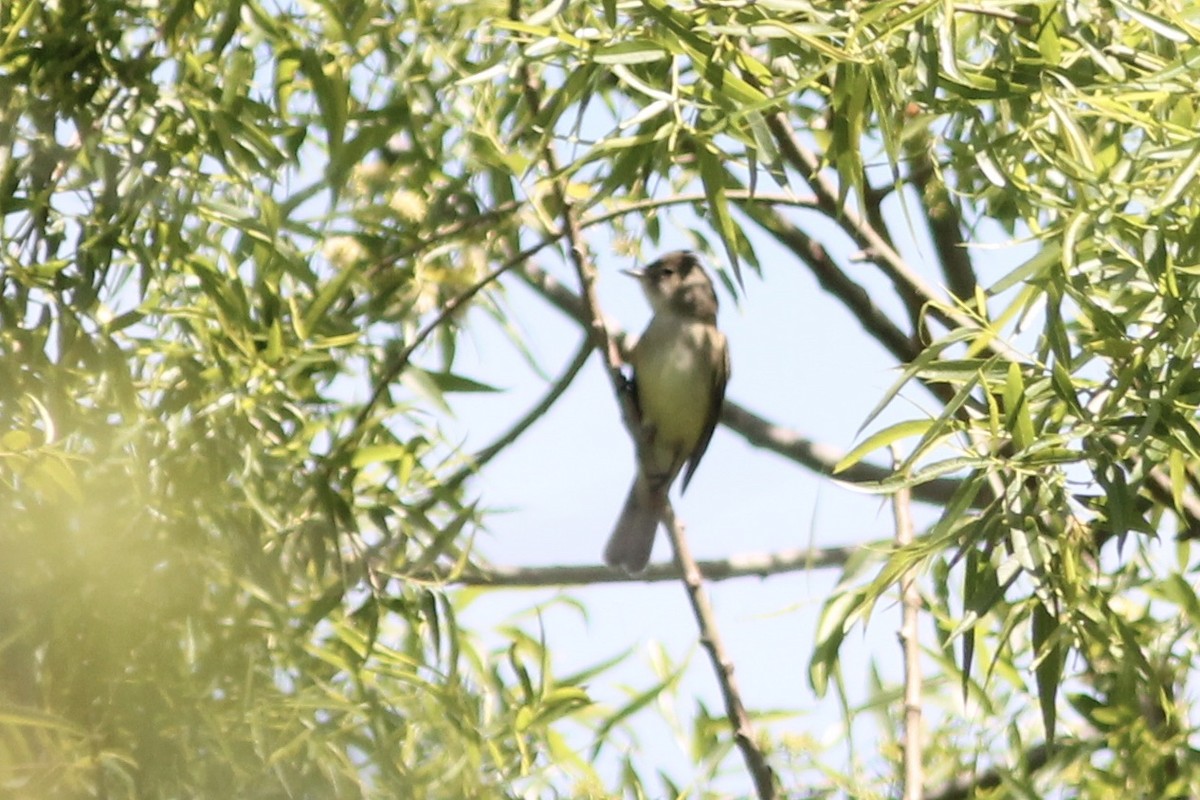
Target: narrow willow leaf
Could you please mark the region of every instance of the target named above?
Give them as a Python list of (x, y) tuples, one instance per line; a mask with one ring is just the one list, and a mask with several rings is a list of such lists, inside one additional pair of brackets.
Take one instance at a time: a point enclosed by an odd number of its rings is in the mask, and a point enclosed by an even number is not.
[(1035, 255), (1000, 279), (988, 289), (988, 295), (995, 296), (1022, 282), (1031, 281), (1039, 278), (1052, 266), (1062, 258), (1062, 247), (1055, 242), (1048, 242)]
[(1187, 32), (1172, 24), (1162, 17), (1158, 16), (1147, 11), (1137, 5), (1120, 0), (1114, 0), (1114, 5), (1120, 8), (1127, 13), (1140, 24), (1169, 40), (1181, 44), (1190, 42), (1192, 37)]
[(911, 362), (905, 368), (898, 379), (894, 382), (868, 414), (855, 433), (856, 436), (860, 435), (881, 412), (887, 407), (900, 391), (907, 384), (918, 374), (922, 374), (925, 369), (935, 365), (942, 352), (955, 344), (973, 339), (979, 332), (966, 328), (960, 328), (927, 347)]
[(736, 249), (737, 237), (724, 185), (725, 173), (716, 154), (702, 144), (696, 151), (701, 178), (709, 204), (709, 211), (713, 216), (732, 270), (739, 286), (743, 286), (739, 260)]
[(1177, 511), (1182, 511), (1184, 494), (1188, 485), (1188, 474), (1182, 451), (1176, 449), (1172, 449), (1168, 460), (1172, 491), (1172, 500)]
[(651, 63), (667, 59), (670, 54), (658, 43), (647, 40), (627, 40), (609, 45), (605, 45), (595, 49), (592, 54), (592, 58), (596, 63), (614, 65), (623, 65)]
[(902, 439), (923, 434), (934, 425), (934, 419), (904, 421), (887, 427), (869, 437), (839, 461), (834, 467), (833, 474), (838, 474), (862, 460), (868, 454), (888, 446)]
[(357, 270), (350, 265), (339, 270), (329, 281), (325, 282), (311, 304), (305, 309), (303, 319), (297, 328), (297, 332), (302, 330), (306, 333), (310, 333), (317, 327), (327, 311), (340, 296), (357, 274)]
[(1004, 406), (1007, 427), (1013, 437), (1016, 450), (1021, 451), (1030, 446), (1035, 440), (1033, 421), (1028, 406), (1026, 388), (1019, 363), (1010, 362), (1007, 379), (1004, 390)]
[(1032, 622), (1032, 631), (1033, 643), (1037, 659), (1035, 670), (1039, 704), (1045, 730), (1046, 741), (1052, 743), (1055, 736), (1057, 708), (1057, 693), (1060, 686), (1065, 655), (1061, 637), (1055, 635), (1059, 628), (1059, 623), (1056, 617), (1051, 614), (1042, 603), (1038, 602), (1033, 609)]
[(837, 671), (840, 645), (847, 631), (848, 620), (855, 611), (860, 608), (865, 598), (861, 590), (836, 593), (830, 597), (821, 613), (815, 638), (815, 645), (809, 668), (809, 679), (810, 685), (818, 696), (824, 696), (828, 686), (829, 678)]
[(1197, 174), (1200, 170), (1200, 145), (1194, 151), (1192, 156), (1187, 163), (1179, 172), (1170, 186), (1152, 210), (1153, 214), (1160, 214), (1174, 207), (1186, 191), (1194, 186)]

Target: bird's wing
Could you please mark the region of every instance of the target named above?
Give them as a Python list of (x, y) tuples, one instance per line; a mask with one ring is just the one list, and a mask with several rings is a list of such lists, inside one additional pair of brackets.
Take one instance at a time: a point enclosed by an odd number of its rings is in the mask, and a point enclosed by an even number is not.
[(700, 437), (688, 460), (681, 487), (681, 492), (686, 490), (691, 478), (707, 448), (719, 419), (727, 384), (731, 373), (731, 364), (726, 337), (716, 330), (712, 342), (713, 347), (722, 350), (717, 360), (718, 366), (714, 371), (710, 391), (710, 408)]

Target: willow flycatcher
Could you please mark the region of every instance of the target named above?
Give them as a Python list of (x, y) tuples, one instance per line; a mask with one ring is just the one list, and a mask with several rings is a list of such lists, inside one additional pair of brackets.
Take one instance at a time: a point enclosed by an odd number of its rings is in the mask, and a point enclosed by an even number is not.
[(639, 458), (637, 476), (603, 555), (607, 564), (635, 574), (643, 570), (648, 563), (669, 488), (686, 463), (682, 486), (685, 490), (710, 441), (719, 416), (730, 371), (727, 340), (716, 326), (718, 303), (713, 284), (696, 253), (682, 251), (669, 253), (643, 270), (628, 270), (624, 272), (637, 279), (653, 310), (653, 317), (628, 358), (634, 374), (631, 386), (641, 422)]

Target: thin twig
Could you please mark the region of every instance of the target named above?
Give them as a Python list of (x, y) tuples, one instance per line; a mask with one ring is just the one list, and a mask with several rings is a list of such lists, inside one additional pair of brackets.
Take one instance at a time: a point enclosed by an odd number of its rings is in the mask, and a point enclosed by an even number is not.
[(677, 567), (681, 573), (693, 611), (701, 627), (701, 641), (716, 671), (735, 740), (751, 773), (759, 799), (776, 798), (778, 794), (778, 783), (771, 767), (755, 739), (754, 727), (747, 712), (735, 679), (733, 662), (721, 639), (714, 612), (703, 584), (703, 576), (691, 553), (682, 525), (668, 503), (663, 516), (673, 547)]
[(559, 378), (554, 381), (549, 392), (534, 406), (503, 434), (469, 458), (469, 462), (440, 483), (438, 493), (432, 495), (416, 507), (419, 512), (426, 511), (436, 503), (438, 496), (446, 491), (452, 491), (472, 475), (477, 474), (488, 462), (518, 439), (526, 430), (543, 417), (573, 382), (585, 364), (592, 351), (592, 344), (585, 340), (570, 363)]
[(455, 311), (503, 274), (516, 267), (546, 246), (548, 242), (541, 242), (523, 250), (488, 273), (469, 287), (446, 302), (437, 315), (420, 330), (391, 363), (376, 379), (371, 395), (355, 417), (350, 432), (342, 441), (353, 442), (360, 434), (368, 418), (390, 385), (406, 368), (413, 354)]
[[(904, 671), (904, 739), (903, 743), (904, 779), (903, 800), (922, 800), (924, 779), (921, 736), (922, 698), (922, 678), (920, 670), (920, 647), (917, 627), (922, 598), (916, 584), (916, 568), (906, 571), (900, 578), (902, 617), (899, 638), (903, 653)], [(908, 488), (901, 488), (892, 496), (895, 522), (895, 539), (898, 548), (904, 548), (913, 542), (914, 534), (911, 516), (911, 497)], [(898, 451), (892, 447), (893, 461), (897, 466), (903, 462)]]
[[(604, 565), (555, 565), (540, 567), (506, 566), (500, 565), (470, 566), (457, 575), (449, 569), (398, 576), (408, 580), (420, 580), (466, 586), (523, 588), (614, 583), (648, 583), (680, 580), (683, 574), (677, 564), (664, 562), (649, 565), (641, 574), (631, 575)], [(731, 556), (725, 559), (698, 561), (696, 565), (704, 580), (719, 581), (750, 577), (762, 578), (803, 571), (841, 567), (854, 554), (868, 548), (875, 548), (883, 555), (889, 546), (884, 541), (860, 546), (785, 550), (763, 553), (749, 553)]]

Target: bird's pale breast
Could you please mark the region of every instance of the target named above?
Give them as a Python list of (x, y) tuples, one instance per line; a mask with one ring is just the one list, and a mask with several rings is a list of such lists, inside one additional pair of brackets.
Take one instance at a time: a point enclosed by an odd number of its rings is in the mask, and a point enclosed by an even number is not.
[(677, 456), (685, 456), (691, 452), (703, 432), (713, 398), (714, 365), (713, 326), (660, 313), (644, 334), (636, 349), (633, 360), (637, 379), (638, 395), (643, 421), (655, 428), (654, 442), (656, 451), (669, 448)]

